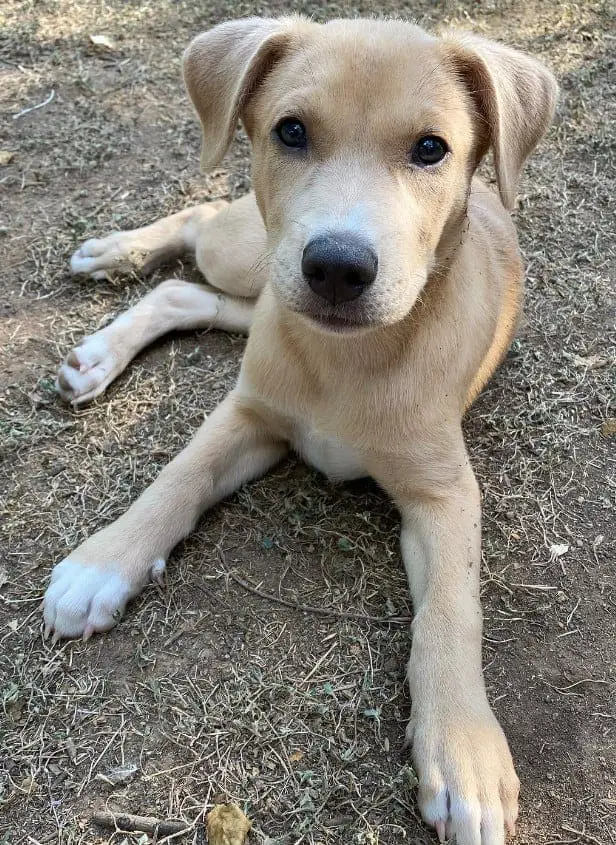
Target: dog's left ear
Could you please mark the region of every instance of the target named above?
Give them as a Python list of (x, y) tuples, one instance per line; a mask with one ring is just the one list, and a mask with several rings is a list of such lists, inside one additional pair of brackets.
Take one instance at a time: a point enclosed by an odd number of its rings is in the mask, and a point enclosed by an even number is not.
[(478, 114), (478, 163), (488, 149), (492, 147), (500, 197), (505, 207), (510, 209), (514, 208), (518, 182), (524, 162), (546, 131), (552, 121), (558, 94), (558, 86), (552, 73), (540, 62), (521, 52), (471, 34), (451, 33), (444, 37), (445, 47), (456, 69), (465, 82), (475, 103)]
[(253, 17), (223, 23), (196, 37), (185, 51), (183, 59), (183, 71), (186, 87), (202, 124), (203, 140), (201, 166), (204, 171), (220, 163), (231, 143), (236, 126), (246, 102), (274, 64), (282, 55), (291, 40), (293, 30), (301, 18), (270, 19)]

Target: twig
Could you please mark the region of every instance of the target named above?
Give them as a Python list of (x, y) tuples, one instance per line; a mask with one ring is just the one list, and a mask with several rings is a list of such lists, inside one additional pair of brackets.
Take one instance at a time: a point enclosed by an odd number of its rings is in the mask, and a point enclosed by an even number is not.
[(335, 642), (326, 653), (321, 656), (317, 661), (309, 673), (302, 679), (301, 684), (306, 684), (313, 676), (322, 664), (329, 656), (338, 646), (337, 642)]
[(55, 96), (55, 89), (52, 90), (48, 98), (44, 101), (34, 106), (25, 109), (16, 114), (12, 115), (14, 120), (19, 118), (26, 114), (43, 107), (51, 103)]
[(582, 839), (587, 842), (594, 843), (597, 845), (601, 845), (601, 841), (597, 838), (585, 832), (585, 829), (580, 831), (568, 825), (561, 824), (561, 829), (569, 833), (575, 834)]
[(568, 690), (583, 684), (591, 683), (600, 684), (607, 684), (611, 683), (607, 680), (603, 679), (583, 678), (564, 687), (553, 687), (560, 692), (564, 692)]
[(408, 624), (412, 623), (412, 617), (402, 616), (385, 616), (379, 617), (350, 612), (337, 611), (333, 609), (303, 605), (298, 602), (293, 602), (272, 594), (267, 593), (261, 590), (231, 571), (226, 571), (226, 575), (246, 590), (266, 600), (303, 612), (315, 614), (378, 624)]
[(158, 836), (166, 836), (190, 832), (192, 826), (183, 821), (161, 820), (154, 817), (144, 817), (127, 813), (115, 814), (108, 812), (101, 812), (92, 815), (92, 822), (103, 828), (128, 832), (133, 832), (137, 831)]
[(529, 590), (544, 591), (554, 591), (559, 588), (555, 586), (543, 585), (538, 585), (522, 583), (511, 583), (510, 585), (511, 587)]

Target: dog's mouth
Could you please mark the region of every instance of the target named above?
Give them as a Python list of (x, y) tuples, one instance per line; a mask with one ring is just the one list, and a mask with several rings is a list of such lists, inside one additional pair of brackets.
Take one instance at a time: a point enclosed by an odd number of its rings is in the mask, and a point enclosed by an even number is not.
[(338, 315), (327, 315), (304, 311), (300, 314), (311, 324), (326, 332), (340, 334), (349, 334), (367, 330), (372, 327), (372, 322), (361, 318), (342, 317)]

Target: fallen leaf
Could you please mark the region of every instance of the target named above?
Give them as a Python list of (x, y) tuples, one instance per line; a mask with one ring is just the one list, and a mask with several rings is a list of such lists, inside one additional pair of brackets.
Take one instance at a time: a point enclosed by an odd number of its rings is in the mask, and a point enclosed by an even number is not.
[(378, 708), (368, 708), (363, 711), (363, 715), (367, 718), (372, 718), (378, 720), (380, 717), (381, 712), (381, 708), (377, 707)]
[(6, 150), (0, 150), (0, 166), (5, 166), (9, 164), (14, 157), (14, 152)]
[(589, 369), (597, 369), (605, 366), (609, 363), (608, 359), (603, 356), (599, 355), (581, 356), (574, 353), (570, 357), (574, 365), (578, 367), (583, 367)]
[(603, 436), (607, 437), (616, 434), (616, 418), (607, 418), (601, 426), (601, 432)]
[(8, 576), (6, 568), (4, 566), (0, 566), (0, 588), (2, 588), (8, 581)]
[(570, 547), (568, 544), (552, 544), (550, 547), (550, 559), (552, 562), (566, 554), (569, 551)]
[(247, 835), (253, 825), (236, 804), (216, 805), (207, 817), (208, 840), (210, 845), (244, 845)]
[(108, 771), (105, 776), (108, 781), (115, 785), (124, 785), (133, 779), (138, 770), (138, 766), (132, 763), (128, 763), (121, 766), (115, 767)]
[(296, 762), (300, 761), (303, 757), (304, 756), (304, 752), (300, 750), (297, 750), (291, 754), (289, 758), (291, 762)]
[(77, 756), (77, 750), (74, 741), (70, 737), (65, 740), (65, 749), (68, 756), (72, 763), (74, 764), (76, 760)]
[(18, 630), (19, 624), (18, 620), (16, 619), (15, 619), (8, 622), (7, 626), (12, 632), (16, 632)]
[(409, 792), (413, 791), (417, 786), (419, 782), (418, 778), (412, 766), (406, 764), (401, 770), (398, 776), (401, 780), (403, 784)]
[(115, 44), (111, 39), (104, 35), (90, 35), (89, 38), (92, 43), (97, 47), (103, 48), (111, 51), (115, 51), (117, 49)]

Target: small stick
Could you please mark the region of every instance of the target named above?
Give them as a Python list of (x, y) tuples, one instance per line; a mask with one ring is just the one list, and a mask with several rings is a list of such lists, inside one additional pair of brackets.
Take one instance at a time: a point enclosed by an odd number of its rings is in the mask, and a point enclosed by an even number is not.
[(161, 820), (154, 817), (144, 817), (127, 813), (112, 814), (106, 811), (92, 815), (92, 823), (104, 828), (129, 832), (137, 831), (158, 836), (166, 836), (189, 832), (192, 827), (183, 821)]
[(280, 604), (298, 611), (344, 619), (381, 624), (393, 624), (406, 625), (412, 623), (412, 617), (402, 616), (374, 616), (358, 613), (339, 611), (333, 609), (303, 605), (263, 591), (242, 578), (230, 570), (226, 570), (225, 574), (242, 587), (260, 597), (272, 602)]
[(44, 101), (34, 106), (25, 109), (16, 114), (12, 115), (14, 120), (19, 118), (26, 114), (43, 107), (51, 103), (55, 96), (55, 89), (52, 90), (48, 98)]

